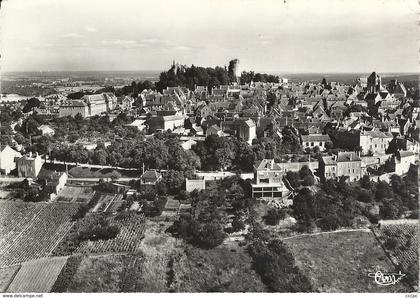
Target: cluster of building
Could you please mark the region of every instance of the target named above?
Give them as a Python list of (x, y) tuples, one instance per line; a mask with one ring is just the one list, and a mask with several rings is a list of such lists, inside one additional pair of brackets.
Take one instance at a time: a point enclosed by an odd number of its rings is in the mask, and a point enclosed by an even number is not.
[[(287, 198), (291, 188), (283, 182), (286, 171), (298, 170), (305, 164), (321, 179), (344, 177), (353, 182), (368, 174), (378, 179), (386, 179), (387, 175), (376, 173), (386, 165), (388, 174), (404, 175), (416, 161), (419, 149), (420, 105), (408, 96), (405, 86), (396, 80), (391, 80), (387, 87), (383, 85), (381, 77), (374, 72), (369, 77), (356, 79), (351, 85), (334, 82), (293, 82), (283, 79), (278, 83), (253, 82), (246, 84), (221, 85), (210, 89), (205, 86), (195, 86), (194, 91), (184, 87), (168, 87), (161, 92), (153, 90), (142, 90), (136, 99), (129, 96), (116, 97), (112, 92), (84, 96), (79, 100), (71, 100), (57, 96), (46, 97), (36, 112), (44, 115), (89, 117), (102, 114), (112, 115), (124, 111), (136, 117), (128, 126), (150, 134), (169, 130), (181, 136), (184, 150), (190, 150), (191, 146), (211, 135), (237, 137), (250, 144), (258, 137), (282, 137), (282, 129), (287, 126), (293, 128), (299, 136), (305, 154), (320, 154), (318, 159), (306, 162), (287, 162), (279, 163), (272, 160), (263, 160), (256, 165), (252, 193), (255, 198), (282, 199), (286, 205), (290, 203)], [(37, 175), (39, 166), (34, 166), (34, 156), (18, 156), (9, 148), (0, 152), (0, 170), (7, 174), (11, 169), (11, 158), (16, 163), (19, 176), (30, 177)], [(146, 171), (140, 180), (145, 189), (154, 188), (161, 176), (157, 171)], [(201, 180), (187, 182), (191, 189), (196, 186), (201, 189), (206, 186)], [(45, 135), (53, 135), (55, 130), (45, 125), (38, 129)], [(3, 160), (3, 155), (7, 155), (10, 160)]]

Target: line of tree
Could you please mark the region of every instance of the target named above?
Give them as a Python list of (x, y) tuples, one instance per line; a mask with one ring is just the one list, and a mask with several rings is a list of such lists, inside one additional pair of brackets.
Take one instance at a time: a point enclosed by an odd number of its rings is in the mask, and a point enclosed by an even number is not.
[(159, 80), (156, 84), (156, 89), (160, 92), (167, 87), (172, 87), (181, 86), (189, 88), (190, 90), (194, 90), (196, 85), (206, 86), (210, 89), (216, 86), (222, 85), (226, 85), (230, 83), (228, 72), (225, 68), (217, 66), (215, 68), (207, 67), (208, 68), (191, 65), (191, 67), (183, 66), (179, 67), (177, 66), (173, 66), (167, 71), (160, 74)]
[(262, 73), (255, 73), (254, 71), (250, 71), (248, 72), (244, 71), (241, 73), (240, 82), (242, 84), (247, 84), (253, 82), (262, 82), (275, 83), (279, 83), (279, 77), (275, 75), (268, 74)]

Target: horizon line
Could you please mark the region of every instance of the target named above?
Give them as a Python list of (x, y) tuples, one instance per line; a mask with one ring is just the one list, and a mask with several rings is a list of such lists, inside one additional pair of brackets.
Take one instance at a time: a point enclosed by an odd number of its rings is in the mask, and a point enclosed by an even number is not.
[[(270, 70), (243, 70), (246, 72), (263, 73), (286, 74), (362, 74), (375, 72), (385, 74), (419, 74), (420, 76), (420, 71), (379, 71), (375, 70), (367, 71), (320, 71), (316, 72), (312, 71), (290, 71)], [(164, 72), (168, 70), (164, 70), (140, 69), (135, 70), (119, 70), (15, 70), (1, 71), (0, 73), (6, 74), (9, 73), (22, 73), (37, 72), (41, 73), (46, 72), (46, 73), (51, 72), (49, 73), (58, 72), (156, 72), (156, 73), (160, 72)], [(207, 66), (197, 66), (202, 67), (207, 68)]]

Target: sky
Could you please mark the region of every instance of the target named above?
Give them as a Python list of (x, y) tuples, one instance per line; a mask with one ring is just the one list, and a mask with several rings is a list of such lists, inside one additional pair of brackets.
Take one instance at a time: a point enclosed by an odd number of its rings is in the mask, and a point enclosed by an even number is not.
[(269, 72), (299, 73), (354, 72), (419, 72), (419, 5), (417, 0), (213, 0), (88, 0), (7, 0), (1, 2), (0, 19), (0, 31), (1, 71), (94, 70), (167, 70), (174, 59), (181, 64), (201, 66), (227, 65), (229, 60), (237, 57), (240, 61), (240, 69)]

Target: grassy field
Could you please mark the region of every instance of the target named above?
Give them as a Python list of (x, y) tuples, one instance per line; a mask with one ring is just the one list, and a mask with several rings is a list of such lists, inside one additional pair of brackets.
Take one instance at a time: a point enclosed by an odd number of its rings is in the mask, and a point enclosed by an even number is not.
[(84, 258), (81, 262), (70, 284), (67, 289), (67, 292), (120, 292), (121, 285), (123, 281), (124, 273), (124, 268), (127, 267), (131, 257), (126, 255), (105, 255), (103, 256), (92, 256)]
[(177, 292), (263, 292), (267, 290), (256, 272), (251, 268), (252, 260), (246, 251), (240, 249), (232, 251), (224, 247), (221, 247), (210, 250), (204, 250), (186, 245), (184, 253), (173, 256), (173, 280), (170, 286), (170, 291)]
[(70, 175), (75, 178), (102, 178), (123, 177), (137, 179), (141, 176), (141, 172), (139, 171), (133, 170), (133, 171), (110, 169), (85, 168), (83, 167), (72, 167), (69, 171), (69, 175)]
[(67, 260), (67, 257), (56, 257), (52, 258), (47, 258), (30, 261), (23, 264), (10, 285), (6, 291), (10, 293), (26, 293), (30, 292), (35, 293), (45, 293), (50, 291)]
[(139, 248), (143, 253), (144, 256), (143, 261), (137, 264), (136, 273), (131, 273), (138, 276), (135, 284), (133, 288), (136, 292), (168, 292), (167, 281), (168, 265), (171, 258), (175, 255), (182, 253), (182, 248), (178, 244), (176, 239), (165, 233), (170, 224), (166, 224), (148, 221), (146, 224), (145, 233), (143, 241), (140, 243)]
[(15, 276), (20, 268), (20, 265), (15, 265), (17, 266), (13, 266), (2, 268), (0, 268), (0, 293), (2, 293), (6, 292), (7, 289)]
[(308, 235), (304, 235), (283, 240), (291, 251), (296, 261), (296, 264), (309, 279), (314, 289), (320, 292), (410, 292), (410, 288), (402, 283), (386, 287), (380, 286), (375, 283), (373, 278), (367, 276), (369, 273), (378, 271), (385, 272), (395, 272), (395, 269), (371, 231), (369, 230), (361, 230), (357, 231), (346, 231)]

